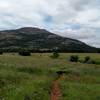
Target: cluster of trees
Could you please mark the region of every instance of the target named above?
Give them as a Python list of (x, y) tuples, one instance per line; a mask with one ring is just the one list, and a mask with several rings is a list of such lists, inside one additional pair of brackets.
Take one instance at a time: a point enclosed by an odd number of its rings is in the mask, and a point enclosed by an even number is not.
[(19, 55), (24, 56), (31, 56), (31, 52), (29, 51), (21, 51), (20, 50)]
[[(1, 48), (0, 51), (4, 52), (8, 52), (8, 53), (12, 52), (16, 52), (17, 53), (21, 51), (28, 51), (32, 53), (49, 53), (54, 52), (54, 49), (37, 49), (33, 48), (35, 49), (31, 48)], [(56, 51), (60, 52), (62, 51), (58, 50)]]
[[(5, 52), (19, 52), (23, 50), (23, 51), (26, 50), (31, 52), (32, 53), (50, 53), (55, 51), (55, 50), (60, 53), (87, 53), (85, 52), (89, 53), (93, 52), (93, 51), (89, 52), (91, 51), (78, 50), (75, 50), (71, 49), (73, 50), (65, 49), (60, 49), (56, 47), (52, 49), (45, 49), (37, 48), (39, 49), (35, 48), (25, 48), (17, 47), (19, 48), (15, 47), (8, 47), (10, 48), (6, 47), (8, 48), (1, 48), (0, 51)], [(100, 49), (96, 49), (98, 50), (94, 51), (96, 53), (100, 53)]]
[(75, 62), (85, 63), (92, 64), (96, 64), (96, 61), (92, 60), (89, 56), (86, 56), (83, 61), (79, 60), (79, 56), (77, 55), (73, 55), (71, 56), (70, 57), (70, 61), (73, 62)]

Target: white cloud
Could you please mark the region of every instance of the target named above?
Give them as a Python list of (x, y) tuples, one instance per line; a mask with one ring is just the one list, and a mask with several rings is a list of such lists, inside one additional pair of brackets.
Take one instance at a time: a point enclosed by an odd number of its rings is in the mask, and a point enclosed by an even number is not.
[(91, 45), (95, 46), (100, 47), (100, 12), (100, 6), (99, 0), (0, 0), (0, 29), (11, 29), (27, 26), (37, 26), (41, 28), (45, 28), (49, 30), (55, 32), (55, 30), (58, 34), (63, 35), (67, 37), (69, 37), (81, 40)]

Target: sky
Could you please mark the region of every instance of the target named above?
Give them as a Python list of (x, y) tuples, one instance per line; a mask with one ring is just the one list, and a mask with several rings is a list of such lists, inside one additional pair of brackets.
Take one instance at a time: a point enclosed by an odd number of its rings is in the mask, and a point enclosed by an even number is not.
[(36, 27), (46, 29), (51, 32), (57, 33), (57, 34), (82, 41), (92, 46), (99, 47), (100, 47), (100, 0), (0, 0), (0, 30), (4, 30), (13, 29), (24, 27)]

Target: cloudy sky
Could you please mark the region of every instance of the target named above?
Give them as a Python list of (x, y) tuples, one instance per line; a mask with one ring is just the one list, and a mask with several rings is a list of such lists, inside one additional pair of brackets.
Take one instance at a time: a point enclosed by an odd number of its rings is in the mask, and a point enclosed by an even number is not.
[(0, 0), (0, 30), (20, 28), (21, 27), (31, 27), (29, 26), (35, 27), (44, 28), (52, 32), (54, 32), (63, 36), (70, 37), (76, 39), (78, 39), (88, 44), (93, 46), (100, 47), (100, 0)]

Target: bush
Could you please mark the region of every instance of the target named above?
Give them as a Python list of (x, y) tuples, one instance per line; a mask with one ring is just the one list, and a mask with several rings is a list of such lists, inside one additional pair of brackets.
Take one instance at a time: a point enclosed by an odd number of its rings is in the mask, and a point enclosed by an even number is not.
[(73, 62), (78, 62), (79, 58), (77, 55), (73, 55), (70, 57), (70, 61)]
[(31, 96), (25, 95), (24, 100), (33, 100), (29, 97)]
[(100, 49), (99, 48), (98, 53), (100, 53)]
[(89, 63), (94, 64), (95, 64), (97, 63), (93, 60)]
[(87, 55), (84, 60), (84, 63), (87, 63), (90, 59), (89, 55), (88, 57)]
[(0, 55), (4, 54), (2, 53), (4, 52), (0, 51)]
[(96, 64), (96, 61), (92, 60), (91, 59), (89, 56), (85, 57), (84, 62), (85, 63), (92, 64)]
[(31, 53), (28, 51), (21, 51), (20, 50), (19, 55), (24, 56), (31, 56)]
[(54, 58), (58, 58), (60, 56), (59, 53), (55, 52), (52, 53), (54, 54), (49, 57)]

